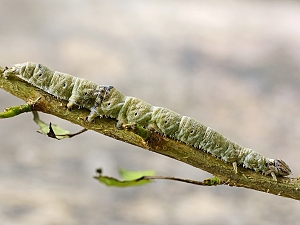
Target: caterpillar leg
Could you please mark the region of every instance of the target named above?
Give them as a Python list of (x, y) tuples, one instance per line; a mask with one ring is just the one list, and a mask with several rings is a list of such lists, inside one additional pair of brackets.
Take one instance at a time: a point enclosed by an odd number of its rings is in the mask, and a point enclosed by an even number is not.
[(266, 172), (263, 172), (263, 175), (268, 176), (266, 175), (271, 175), (273, 180), (273, 181), (277, 182), (277, 178), (275, 172), (270, 170)]
[(237, 162), (234, 162), (232, 163), (235, 174), (237, 174)]
[(100, 116), (98, 114), (92, 111), (91, 111), (87, 118), (85, 119), (89, 122), (95, 121), (93, 120), (98, 116)]
[(131, 123), (133, 124), (124, 125), (122, 125), (126, 127), (125, 128), (129, 130), (130, 129), (136, 134), (140, 136), (144, 141), (147, 141), (149, 138), (151, 134), (151, 131), (148, 130), (144, 128), (136, 123)]
[(68, 102), (67, 107), (68, 111), (69, 109), (70, 111), (75, 104), (74, 102)]
[(277, 182), (277, 180), (276, 176), (274, 172), (271, 172), (271, 175), (274, 181)]
[(118, 121), (115, 126), (117, 129), (125, 129), (123, 128), (127, 129), (127, 127), (129, 127), (133, 124), (126, 122), (128, 121), (123, 120), (125, 121), (118, 120)]

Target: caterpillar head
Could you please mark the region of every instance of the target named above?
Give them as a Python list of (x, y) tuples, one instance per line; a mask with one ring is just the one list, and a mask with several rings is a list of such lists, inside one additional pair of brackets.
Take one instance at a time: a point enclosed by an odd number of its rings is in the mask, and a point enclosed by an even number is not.
[(287, 176), (291, 174), (291, 169), (289, 167), (283, 160), (279, 159), (268, 159), (267, 158), (266, 163), (267, 170), (265, 174), (267, 175), (270, 174), (273, 176), (272, 173), (279, 176)]

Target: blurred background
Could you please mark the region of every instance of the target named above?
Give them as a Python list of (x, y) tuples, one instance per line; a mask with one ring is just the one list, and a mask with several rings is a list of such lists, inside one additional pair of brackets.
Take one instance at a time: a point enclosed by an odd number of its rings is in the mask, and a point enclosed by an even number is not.
[[(54, 70), (64, 72), (102, 84), (114, 85), (126, 95), (138, 97), (154, 105), (166, 107), (185, 115), (190, 116), (215, 129), (235, 142), (258, 151), (267, 157), (284, 159), (290, 166), (295, 177), (300, 174), (298, 162), (300, 145), (300, 3), (296, 1), (210, 1), (178, 0), (168, 1), (112, 0), (108, 1), (78, 0), (74, 1), (2, 0), (0, 4), (0, 42), (1, 50), (0, 63), (2, 67), (29, 61), (41, 63)], [(299, 221), (300, 206), (297, 201), (246, 189), (225, 186), (211, 187), (202, 187), (170, 181), (157, 181), (145, 186), (122, 189), (106, 187), (92, 178), (95, 174), (95, 169), (101, 167), (106, 175), (117, 176), (118, 169), (139, 170), (154, 169), (158, 174), (200, 180), (211, 177), (210, 174), (169, 158), (129, 145), (90, 131), (68, 140), (57, 141), (36, 133), (37, 126), (32, 120), (32, 113), (27, 113), (13, 118), (0, 121), (0, 224), (41, 224), (110, 224), (114, 225), (129, 224), (170, 224), (174, 225), (187, 224), (294, 224)], [(0, 89), (0, 107), (22, 104), (22, 101)], [(43, 113), (42, 119), (59, 125), (74, 132), (79, 131), (79, 127)]]

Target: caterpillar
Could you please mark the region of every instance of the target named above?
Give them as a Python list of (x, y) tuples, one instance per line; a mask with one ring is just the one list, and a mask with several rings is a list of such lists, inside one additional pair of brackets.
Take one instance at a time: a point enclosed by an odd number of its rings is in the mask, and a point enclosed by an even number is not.
[(124, 95), (112, 86), (106, 85), (98, 85), (90, 81), (63, 73), (51, 70), (43, 65), (29, 62), (17, 64), (12, 67), (5, 70), (3, 75), (7, 78), (11, 75), (17, 76), (34, 86), (60, 99), (68, 101), (67, 108), (71, 109), (74, 105), (85, 108), (90, 110), (87, 120), (91, 122), (97, 117), (101, 117), (106, 116), (117, 120), (116, 126), (120, 128), (123, 124), (134, 123), (155, 131), (160, 134), (182, 142), (195, 148), (202, 150), (215, 156), (228, 163), (232, 163), (234, 171), (237, 173), (237, 165), (241, 165), (246, 168), (262, 173), (264, 175), (271, 175), (274, 181), (277, 181), (276, 176), (287, 176), (291, 174), (291, 169), (283, 160), (267, 158), (252, 149), (245, 148), (231, 141), (211, 128), (204, 125), (190, 117), (184, 116), (166, 108), (153, 106), (144, 101), (134, 97), (129, 97)]

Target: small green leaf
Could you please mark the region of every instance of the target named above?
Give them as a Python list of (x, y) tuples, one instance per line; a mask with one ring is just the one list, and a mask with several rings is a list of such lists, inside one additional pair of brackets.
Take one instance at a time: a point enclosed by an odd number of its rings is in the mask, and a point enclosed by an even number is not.
[(211, 178), (205, 179), (203, 183), (208, 186), (216, 186), (221, 184), (221, 182), (219, 178), (218, 177), (215, 177)]
[(70, 131), (65, 130), (60, 127), (56, 125), (50, 124), (52, 123), (48, 124), (46, 123), (41, 120), (40, 119), (38, 113), (35, 111), (33, 112), (34, 116), (34, 120), (39, 127), (39, 128), (38, 132), (42, 134), (46, 135), (50, 137), (55, 138), (61, 140), (59, 139), (69, 138)]
[(106, 176), (102, 176), (102, 171), (103, 170), (99, 169), (96, 171), (100, 174), (99, 175), (94, 177), (102, 183), (103, 183), (108, 186), (121, 187), (127, 187), (138, 186), (146, 184), (151, 182), (152, 181), (143, 177), (145, 176), (153, 175), (156, 173), (153, 171), (127, 171), (123, 169), (122, 169), (119, 171), (121, 176), (124, 180), (119, 180), (115, 178)]
[(140, 179), (136, 180), (126, 181), (121, 181), (117, 179), (112, 177), (103, 176), (94, 177), (97, 179), (101, 182), (108, 186), (123, 187), (129, 187), (143, 185), (151, 182), (151, 180)]
[(140, 178), (144, 176), (154, 176), (156, 174), (155, 171), (151, 170), (139, 171), (129, 171), (124, 169), (120, 169), (119, 172), (120, 175), (123, 179), (127, 181), (134, 180)]

